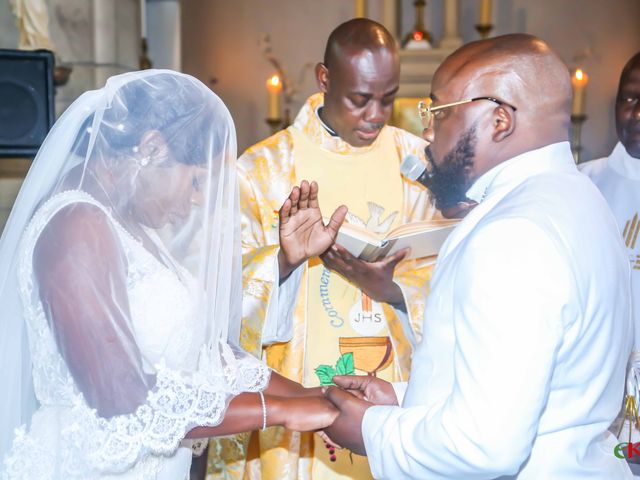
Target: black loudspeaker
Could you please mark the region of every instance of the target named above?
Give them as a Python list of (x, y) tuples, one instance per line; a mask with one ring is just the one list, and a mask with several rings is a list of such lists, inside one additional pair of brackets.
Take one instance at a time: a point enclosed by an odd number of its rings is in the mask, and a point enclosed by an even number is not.
[(28, 51), (0, 49), (0, 156), (9, 157), (30, 157), (34, 156), (54, 122), (54, 88), (53, 81), (54, 59), (52, 52), (46, 50)]

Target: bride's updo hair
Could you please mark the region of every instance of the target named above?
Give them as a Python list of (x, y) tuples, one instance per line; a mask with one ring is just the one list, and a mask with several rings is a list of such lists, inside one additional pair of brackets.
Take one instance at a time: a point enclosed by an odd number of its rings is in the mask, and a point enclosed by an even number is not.
[[(207, 163), (207, 151), (216, 156), (224, 144), (227, 133), (222, 129), (211, 128), (217, 124), (212, 109), (207, 105), (212, 99), (189, 77), (158, 73), (158, 74), (137, 79), (120, 86), (113, 92), (104, 110), (88, 117), (76, 141), (75, 154), (82, 156), (86, 156), (93, 130), (98, 129), (90, 155), (109, 153), (111, 156), (128, 157), (135, 155), (142, 137), (147, 131), (156, 130), (160, 132), (173, 154), (173, 159), (178, 162), (191, 165)], [(101, 114), (99, 121), (95, 126), (95, 115)], [(211, 135), (213, 131), (213, 141), (211, 145)], [(169, 102), (168, 94), (172, 95)]]

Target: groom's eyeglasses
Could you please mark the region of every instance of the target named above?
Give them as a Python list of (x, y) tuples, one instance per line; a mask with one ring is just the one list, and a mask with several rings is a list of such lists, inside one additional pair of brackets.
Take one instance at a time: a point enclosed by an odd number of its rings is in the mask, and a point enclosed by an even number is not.
[(491, 101), (499, 105), (504, 105), (508, 106), (516, 112), (517, 108), (506, 102), (497, 99), (493, 97), (484, 96), (482, 97), (477, 97), (447, 104), (436, 106), (432, 106), (432, 100), (422, 101), (418, 102), (418, 114), (424, 129), (428, 129), (432, 127), (434, 118), (436, 118), (439, 112), (448, 108), (481, 100)]

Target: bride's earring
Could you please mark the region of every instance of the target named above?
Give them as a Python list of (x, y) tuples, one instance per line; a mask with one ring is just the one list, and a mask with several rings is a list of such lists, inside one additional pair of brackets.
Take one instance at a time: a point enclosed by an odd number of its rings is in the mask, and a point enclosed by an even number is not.
[(135, 146), (131, 148), (134, 155), (134, 160), (140, 167), (144, 167), (148, 165), (150, 161), (151, 157), (150, 155), (147, 155), (141, 158), (138, 158), (138, 154), (140, 150), (139, 146)]

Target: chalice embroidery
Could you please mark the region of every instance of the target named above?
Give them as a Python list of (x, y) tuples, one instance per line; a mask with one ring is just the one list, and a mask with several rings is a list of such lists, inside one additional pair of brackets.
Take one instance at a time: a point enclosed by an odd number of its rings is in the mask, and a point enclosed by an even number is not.
[(335, 367), (326, 364), (320, 365), (314, 370), (319, 379), (322, 386), (335, 385), (333, 381), (333, 376), (338, 375), (354, 375), (356, 370), (362, 371), (368, 375), (377, 376), (377, 373), (389, 367), (394, 358), (392, 342), (388, 336), (382, 337), (339, 337), (339, 350), (341, 355), (337, 362)]
[(391, 340), (389, 336), (379, 337), (370, 336), (368, 337), (339, 337), (339, 350), (342, 355), (351, 353), (353, 357), (353, 361), (354, 369), (364, 372), (368, 375), (376, 376), (381, 371), (389, 367), (393, 360), (393, 348)]

